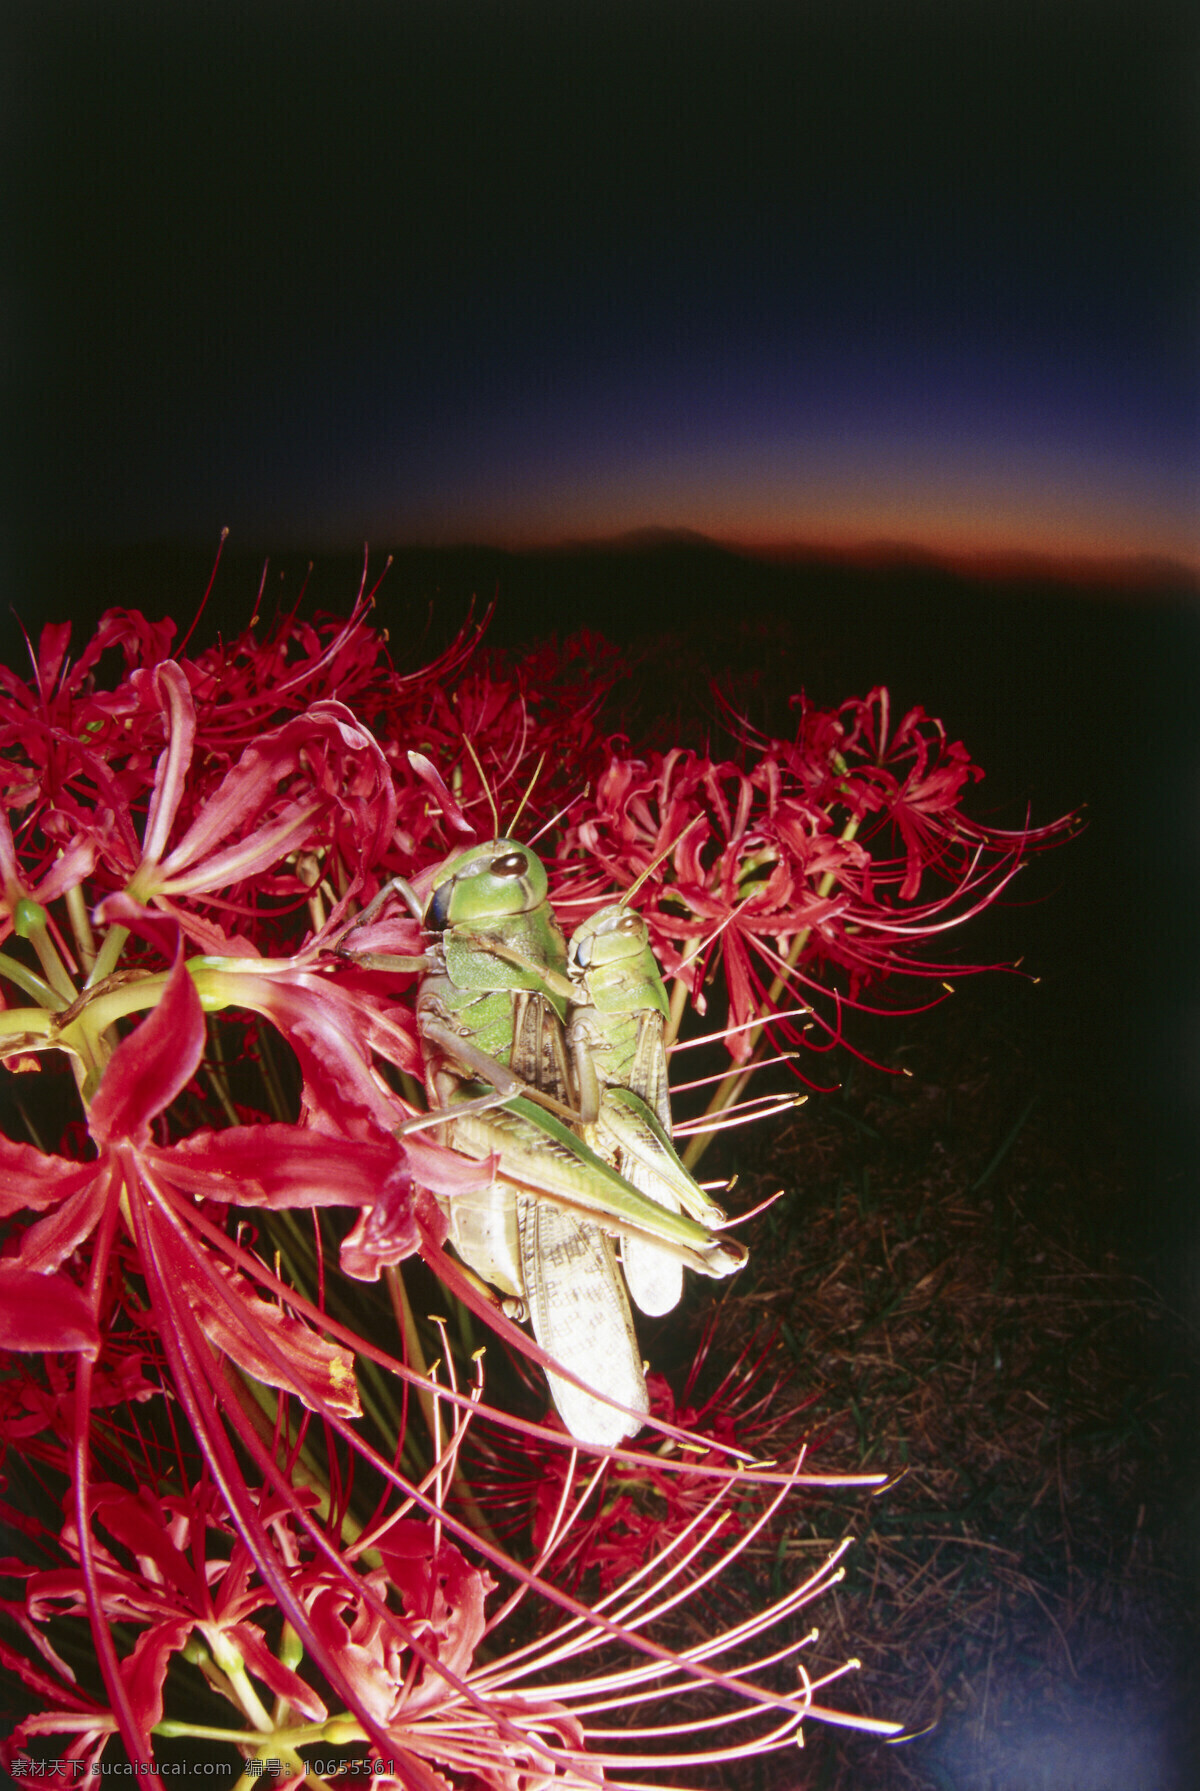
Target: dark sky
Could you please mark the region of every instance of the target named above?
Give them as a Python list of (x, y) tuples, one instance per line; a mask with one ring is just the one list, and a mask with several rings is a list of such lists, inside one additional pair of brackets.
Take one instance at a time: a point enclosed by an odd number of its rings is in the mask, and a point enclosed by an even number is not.
[(426, 4), (52, 5), (9, 7), (4, 78), (9, 543), (180, 538), (316, 547), (471, 539), (525, 544), (657, 525), (754, 542), (903, 540), (946, 551), (1168, 556), (1198, 564), (1198, 15), (1193, 5), (893, 0), (718, 4)]

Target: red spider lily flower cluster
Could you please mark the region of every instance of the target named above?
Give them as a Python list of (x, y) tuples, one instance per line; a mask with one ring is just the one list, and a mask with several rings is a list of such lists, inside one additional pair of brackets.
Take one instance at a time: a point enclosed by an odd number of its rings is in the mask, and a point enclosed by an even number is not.
[[(959, 813), (972, 766), (919, 711), (889, 735), (885, 693), (827, 716), (803, 709), (794, 741), (741, 739), (726, 763), (679, 751), (638, 760), (601, 723), (619, 660), (595, 640), (481, 665), (471, 627), (427, 667), (397, 672), (363, 599), (347, 620), (285, 621), (205, 652), (171, 655), (172, 625), (113, 610), (73, 661), (67, 627), (44, 630), (28, 681), (0, 668), (0, 1049), (18, 1117), (33, 1083), (65, 1098), (22, 1136), (1, 1136), (0, 1431), (9, 1477), (7, 1515), (25, 1551), (0, 1562), (20, 1594), (4, 1600), (0, 1658), (31, 1707), (0, 1756), (14, 1772), (57, 1736), (69, 1761), (95, 1764), (111, 1745), (151, 1777), (157, 1747), (182, 1736), (302, 1771), (311, 1749), (370, 1749), (378, 1775), (424, 1789), (652, 1783), (659, 1772), (795, 1743), (807, 1718), (836, 1719), (801, 1666), (795, 1690), (778, 1692), (775, 1668), (805, 1640), (756, 1647), (836, 1575), (833, 1562), (750, 1620), (716, 1631), (703, 1646), (670, 1644), (671, 1613), (704, 1589), (810, 1476), (753, 1463), (772, 1426), (761, 1387), (742, 1423), (659, 1390), (656, 1433), (677, 1452), (598, 1451), (601, 1472), (650, 1487), (660, 1513), (652, 1539), (631, 1494), (621, 1533), (637, 1545), (604, 1553), (567, 1436), (487, 1407), (480, 1370), (444, 1328), (442, 1365), (422, 1363), (396, 1265), (419, 1253), (463, 1304), (544, 1366), (545, 1354), (492, 1308), (445, 1252), (444, 1203), (492, 1181), (494, 1167), (401, 1126), (420, 1111), (415, 974), (368, 968), (338, 953), (352, 916), (397, 874), (422, 891), (465, 834), (493, 838), (541, 765), (537, 810), (567, 809), (551, 864), (563, 916), (650, 871), (642, 901), (665, 971), (696, 994), (719, 959), (729, 993), (730, 1051), (751, 1053), (745, 1027), (831, 965), (849, 970), (854, 985), (911, 961), (914, 946), (995, 893), (1037, 835), (989, 835)], [(503, 1503), (464, 1440), (486, 1428), (548, 1463), (528, 1546), (501, 1547)], [(416, 958), (420, 928), (397, 906), (358, 938)], [(399, 1358), (340, 1291), (348, 1276), (390, 1324), (398, 1313), (407, 1344)], [(287, 1044), (299, 1078), (296, 1105), (246, 1092), (273, 1088), (271, 1039)], [(79, 1674), (79, 1623), (89, 1626), (97, 1671)], [(587, 1568), (598, 1569), (600, 1597), (582, 1600)]]
[(1004, 832), (974, 823), (961, 812), (965, 791), (983, 775), (960, 743), (948, 742), (941, 724), (916, 707), (892, 727), (888, 694), (882, 687), (834, 712), (818, 711), (797, 697), (798, 725), (793, 740), (754, 735), (736, 721), (744, 752), (721, 762), (684, 749), (638, 757), (614, 750), (591, 799), (573, 806), (560, 861), (568, 876), (578, 860), (621, 890), (645, 878), (638, 902), (666, 974), (679, 980), (698, 1006), (717, 962), (728, 998), (727, 1047), (736, 1062), (750, 1058), (763, 1014), (777, 1013), (771, 1027), (787, 1042), (804, 1042), (802, 1031), (777, 1010), (801, 1008), (829, 1032), (835, 1029), (814, 1003), (831, 968), (845, 972), (838, 1001), (853, 1003), (866, 985), (896, 972), (938, 977), (985, 967), (930, 961), (919, 949), (995, 900), (1032, 849), (1059, 841), (1074, 823), (1071, 817), (1039, 829)]
[[(601, 1461), (580, 1491), (577, 1461), (556, 1441), (538, 1444), (528, 1437), (473, 1433), (466, 1447), (473, 1495), (483, 1499), (496, 1532), (511, 1536), (529, 1528), (533, 1546), (557, 1582), (577, 1592), (588, 1577), (610, 1592), (653, 1555), (658, 1538), (684, 1530), (712, 1497), (706, 1470), (728, 1458), (762, 1461), (782, 1451), (797, 1428), (797, 1415), (816, 1398), (791, 1399), (783, 1374), (768, 1369), (776, 1339), (750, 1339), (702, 1400), (696, 1390), (710, 1352), (714, 1328), (710, 1322), (694, 1355), (678, 1399), (664, 1375), (652, 1374), (647, 1378), (653, 1416), (665, 1425), (711, 1441), (707, 1450), (690, 1443), (681, 1450), (669, 1437), (655, 1454), (645, 1453), (634, 1462)], [(746, 1502), (726, 1506), (723, 1524), (707, 1531), (707, 1547), (719, 1551), (733, 1534), (744, 1534), (752, 1519)]]

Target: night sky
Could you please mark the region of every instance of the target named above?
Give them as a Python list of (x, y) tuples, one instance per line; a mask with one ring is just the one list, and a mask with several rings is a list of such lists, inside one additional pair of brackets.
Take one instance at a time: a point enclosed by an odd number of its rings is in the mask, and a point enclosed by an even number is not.
[(8, 8), (5, 161), (9, 569), (53, 543), (181, 539), (314, 548), (473, 540), (516, 546), (676, 527), (753, 545), (909, 543), (941, 553), (1149, 556), (1200, 567), (1196, 27), (1192, 5), (846, 0), (816, 4), (449, 4), (59, 5)]
[[(452, 633), (473, 593), (500, 596), (493, 643), (574, 628), (682, 627), (743, 664), (767, 613), (784, 617), (796, 650), (763, 647), (772, 669), (829, 703), (887, 682), (898, 706), (920, 701), (987, 767), (984, 809), (1004, 826), (1088, 804), (1089, 830), (1060, 856), (1011, 936), (1043, 977), (1042, 1025), (1104, 1113), (1126, 1116), (1131, 1196), (1143, 1231), (1173, 1212), (1170, 1247), (1200, 1314), (1200, 1242), (1192, 1193), (1200, 1132), (1200, 729), (1200, 424), (1200, 14), (1192, 1), (858, 0), (588, 4), (65, 4), (31, 0), (5, 12), (3, 166), (6, 464), (0, 509), (0, 658), (25, 655), (16, 626), (72, 615), (78, 634), (110, 602), (193, 616), (223, 527), (232, 533), (206, 626), (244, 626), (266, 555), (289, 603), (315, 554), (310, 600), (330, 609), (352, 602), (366, 540), (376, 569), (396, 551), (381, 610), (396, 651), (420, 652), (427, 620)], [(640, 556), (528, 551), (645, 531), (689, 531), (742, 548), (809, 551), (788, 569), (684, 543)]]

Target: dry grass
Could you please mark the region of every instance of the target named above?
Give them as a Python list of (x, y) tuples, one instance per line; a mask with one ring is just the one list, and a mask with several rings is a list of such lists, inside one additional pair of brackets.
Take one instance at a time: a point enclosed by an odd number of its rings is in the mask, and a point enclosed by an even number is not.
[(1096, 1115), (1065, 1086), (1039, 1088), (1007, 1032), (1002, 1001), (982, 992), (909, 1024), (905, 1079), (859, 1070), (838, 1094), (814, 1099), (741, 1164), (765, 1194), (782, 1183), (787, 1195), (761, 1224), (750, 1267), (726, 1298), (719, 1335), (728, 1350), (754, 1325), (776, 1325), (797, 1388), (819, 1393), (809, 1419), (816, 1467), (880, 1467), (901, 1476), (880, 1497), (815, 1498), (762, 1573), (797, 1570), (848, 1530), (859, 1537), (845, 1582), (825, 1608), (819, 1651), (830, 1664), (853, 1653), (864, 1662), (840, 1701), (903, 1722), (914, 1739), (894, 1747), (818, 1730), (789, 1767), (770, 1761), (746, 1785), (970, 1791), (1165, 1791), (1194, 1782), (1178, 1761), (1187, 1744), (1197, 1623), (1190, 1591), (1197, 1393), (1195, 1340), (1149, 1284), (1125, 1267), (1093, 1223), (1096, 1212), (1121, 1208), (1121, 1167)]

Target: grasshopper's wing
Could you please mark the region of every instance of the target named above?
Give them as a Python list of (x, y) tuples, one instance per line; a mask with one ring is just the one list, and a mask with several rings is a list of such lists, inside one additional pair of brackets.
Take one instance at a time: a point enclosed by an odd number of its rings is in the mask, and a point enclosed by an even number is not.
[(671, 1138), (643, 1099), (630, 1088), (615, 1086), (604, 1090), (599, 1128), (607, 1146), (620, 1150), (626, 1176), (634, 1164), (649, 1181), (636, 1180), (659, 1203), (687, 1213), (701, 1225), (719, 1225), (725, 1221), (725, 1213), (695, 1181), (675, 1151)]
[(570, 1075), (562, 1023), (546, 997), (536, 993), (518, 992), (513, 1001), (512, 1046), (509, 1061), (510, 1068), (529, 1087), (550, 1095), (565, 1103), (571, 1099)]
[(456, 1195), (447, 1205), (451, 1240), (462, 1261), (485, 1281), (506, 1295), (524, 1299), (525, 1289), (518, 1234), (516, 1195), (513, 1188), (500, 1180), (486, 1188)]
[(639, 1013), (636, 1042), (628, 1076), (620, 1078), (634, 1093), (641, 1097), (655, 1115), (668, 1138), (672, 1135), (672, 1121), (666, 1052), (664, 1045), (664, 1018), (656, 1008), (648, 1008)]
[[(526, 1195), (517, 1195), (517, 1218), (527, 1302), (535, 1336), (547, 1353), (584, 1380), (637, 1413), (648, 1413), (649, 1403), (636, 1335), (610, 1241), (598, 1228), (548, 1203)], [(547, 1377), (554, 1401), (570, 1433), (581, 1441), (613, 1447), (640, 1430), (640, 1422), (548, 1371)]]
[[(649, 1411), (638, 1343), (610, 1241), (598, 1227), (545, 1201), (524, 1194), (517, 1197), (517, 1222), (525, 1295), (535, 1336), (549, 1355), (636, 1412)], [(511, 1066), (535, 1088), (566, 1100), (570, 1086), (562, 1024), (548, 1001), (537, 994), (515, 998)], [(638, 1431), (640, 1423), (548, 1372), (551, 1394), (567, 1428), (581, 1441), (614, 1446)]]
[[(640, 1312), (657, 1317), (675, 1309), (682, 1295), (683, 1264), (677, 1259), (641, 1240), (629, 1238), (622, 1241), (621, 1258), (629, 1291)], [(628, 1076), (628, 1085), (657, 1119), (667, 1141), (671, 1134), (671, 1114), (663, 1015), (655, 1008), (646, 1008), (639, 1014), (636, 1039)], [(623, 1147), (617, 1153), (617, 1167), (635, 1187), (671, 1210), (682, 1211), (678, 1195), (672, 1192), (650, 1166)]]
[[(642, 1238), (624, 1237), (621, 1241), (621, 1261), (630, 1294), (639, 1310), (649, 1316), (659, 1316), (673, 1310), (681, 1298), (683, 1286), (683, 1264), (677, 1256)], [(681, 1210), (678, 1198), (638, 1162), (619, 1151), (616, 1166), (629, 1182), (658, 1204), (677, 1213)]]
[[(720, 1224), (725, 1214), (692, 1179), (675, 1151), (669, 1135), (650, 1106), (634, 1089), (617, 1086), (604, 1089), (597, 1132), (602, 1154), (614, 1162), (623, 1176), (638, 1190), (671, 1212), (685, 1212), (704, 1225)], [(622, 1261), (631, 1293), (638, 1308), (649, 1315), (660, 1315), (674, 1308), (682, 1293), (682, 1267), (677, 1258), (636, 1237), (622, 1240)]]

